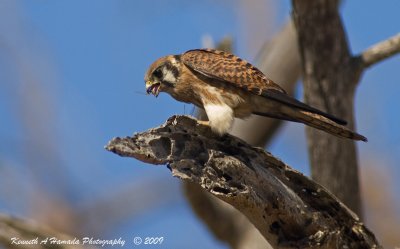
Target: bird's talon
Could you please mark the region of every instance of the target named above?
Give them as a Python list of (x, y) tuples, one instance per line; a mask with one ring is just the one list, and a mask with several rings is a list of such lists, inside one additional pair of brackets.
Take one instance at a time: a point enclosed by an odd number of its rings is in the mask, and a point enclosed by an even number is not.
[(210, 126), (209, 121), (197, 120), (197, 123), (201, 125)]

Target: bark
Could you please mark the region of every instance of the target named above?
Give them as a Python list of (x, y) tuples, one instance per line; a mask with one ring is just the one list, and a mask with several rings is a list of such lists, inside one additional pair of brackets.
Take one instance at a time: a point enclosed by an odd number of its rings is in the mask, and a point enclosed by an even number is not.
[[(311, 105), (348, 121), (348, 127), (355, 130), (354, 105), (354, 97), (356, 87), (364, 70), (372, 65), (400, 52), (400, 35), (395, 36), (368, 49), (364, 52), (357, 56), (352, 56), (349, 49), (345, 32), (338, 10), (339, 0), (323, 0), (315, 1), (293, 0), (293, 19), (297, 29), (300, 52), (302, 59), (305, 102)], [(307, 127), (306, 129), (312, 178), (327, 188), (357, 214), (362, 216), (362, 207), (360, 194), (357, 152), (355, 141), (339, 139), (321, 131)]]
[(386, 40), (374, 45), (363, 52), (358, 56), (354, 58), (360, 63), (359, 65), (362, 70), (367, 68), (385, 59), (398, 53), (400, 53), (400, 33)]
[[(311, 1), (293, 0), (293, 18), (295, 22), (298, 34), (300, 53), (302, 57), (303, 69), (305, 102), (312, 106), (344, 119), (348, 121), (348, 127), (355, 130), (354, 112), (354, 102), (355, 86), (360, 76), (354, 70), (354, 62), (349, 50), (344, 29), (338, 11), (338, 1), (332, 0)], [(357, 214), (361, 215), (361, 203), (358, 172), (357, 152), (355, 142), (351, 140), (339, 139), (326, 133), (307, 127), (306, 129), (312, 178), (328, 189)]]
[(173, 116), (162, 126), (124, 138), (114, 138), (105, 148), (121, 156), (132, 157), (151, 164), (167, 164), (173, 175), (185, 181), (194, 182), (217, 197), (233, 206), (247, 217), (274, 248), (310, 248), (314, 247), (325, 248), (376, 248), (380, 247), (373, 234), (359, 221), (358, 217), (347, 208), (335, 197), (318, 184), (307, 178), (267, 152), (259, 148), (252, 147), (241, 140), (230, 135), (218, 136), (212, 133), (209, 127), (198, 124), (196, 120), (185, 116)]

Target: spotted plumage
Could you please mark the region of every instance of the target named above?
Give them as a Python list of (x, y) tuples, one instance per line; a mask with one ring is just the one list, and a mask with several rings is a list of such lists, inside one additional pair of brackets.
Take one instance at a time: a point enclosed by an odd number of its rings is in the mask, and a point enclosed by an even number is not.
[(196, 71), (209, 77), (218, 79), (231, 84), (235, 84), (235, 86), (259, 95), (265, 90), (269, 90), (273, 89), (286, 94), (285, 90), (268, 78), (258, 69), (246, 61), (232, 54), (211, 49), (196, 49), (194, 50), (190, 50), (184, 53), (181, 57), (183, 63)]
[(298, 122), (323, 130), (337, 136), (366, 141), (365, 137), (354, 132), (343, 126), (346, 122), (331, 115), (309, 106), (287, 95), (284, 89), (267, 77), (258, 69), (246, 61), (232, 54), (212, 49), (194, 49), (179, 55), (172, 55), (159, 58), (150, 66), (145, 75), (146, 91), (158, 96), (159, 92), (166, 92), (179, 101), (192, 103), (206, 111), (212, 131), (221, 134), (226, 133), (230, 128), (235, 117), (240, 118), (246, 118), (252, 114)]

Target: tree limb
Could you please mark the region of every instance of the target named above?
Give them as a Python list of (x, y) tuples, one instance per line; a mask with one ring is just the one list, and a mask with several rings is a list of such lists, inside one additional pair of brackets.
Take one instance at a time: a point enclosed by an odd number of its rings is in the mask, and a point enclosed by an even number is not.
[[(359, 81), (360, 73), (354, 66), (354, 61), (349, 49), (345, 31), (338, 10), (339, 0), (315, 0), (311, 1), (299, 0), (292, 0), (293, 8), (293, 19), (296, 26), (299, 42), (299, 50), (302, 58), (304, 95), (305, 102), (312, 106), (346, 120), (350, 129), (355, 130), (354, 101), (355, 85)], [(310, 127), (306, 127), (306, 131), (312, 178), (321, 184), (334, 194), (350, 208), (360, 216), (362, 216), (362, 209), (359, 184), (357, 152), (355, 142), (338, 138)]]
[(208, 126), (199, 125), (196, 120), (185, 116), (173, 116), (162, 126), (124, 138), (113, 138), (105, 148), (121, 156), (132, 157), (151, 164), (167, 164), (173, 175), (183, 180), (196, 183), (220, 199), (230, 204), (243, 213), (251, 221), (274, 248), (309, 248), (317, 246), (321, 248), (380, 248), (373, 234), (359, 221), (358, 217), (347, 208), (335, 197), (322, 187), (299, 172), (295, 171), (278, 159), (261, 149), (252, 147), (241, 140), (230, 135), (218, 136), (212, 133)]
[(367, 68), (385, 59), (398, 53), (400, 53), (400, 33), (388, 39), (378, 43), (374, 45), (367, 49), (359, 55), (355, 57), (360, 61), (362, 68)]
[[(52, 248), (67, 249), (93, 249), (96, 247), (90, 246), (84, 246), (81, 244), (51, 244), (50, 238), (55, 238), (59, 240), (68, 241), (73, 241), (74, 238), (65, 234), (57, 232), (53, 230), (39, 225), (27, 220), (6, 215), (0, 213), (0, 245), (4, 245), (4, 248), (19, 249), (27, 249), (31, 248), (40, 249)], [(38, 244), (31, 245), (27, 244), (13, 244), (11, 238), (18, 238), (22, 240), (30, 240), (38, 238)], [(49, 239), (47, 243), (40, 244), (40, 242), (48, 237)]]
[(239, 211), (227, 203), (219, 199), (204, 189), (197, 183), (185, 181), (184, 184), (184, 188), (185, 194), (195, 212), (208, 227), (215, 237), (228, 244), (230, 248), (237, 249), (243, 249), (247, 248), (258, 249), (263, 249), (272, 248), (265, 239), (249, 220)]

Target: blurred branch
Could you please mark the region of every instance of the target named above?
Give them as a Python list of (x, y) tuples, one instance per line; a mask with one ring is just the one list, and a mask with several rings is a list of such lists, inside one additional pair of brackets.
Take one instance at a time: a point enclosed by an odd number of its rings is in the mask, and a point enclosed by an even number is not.
[(232, 52), (233, 50), (233, 42), (231, 37), (226, 37), (222, 39), (218, 44), (216, 48), (216, 49), (228, 52)]
[[(2, 245), (6, 248), (19, 249), (28, 249), (34, 248), (38, 249), (53, 248), (65, 249), (88, 248), (95, 248), (91, 246), (85, 246), (77, 244), (50, 244), (50, 238), (55, 238), (59, 240), (66, 241), (72, 241), (75, 239), (73, 237), (66, 235), (44, 227), (27, 220), (6, 215), (0, 213), (0, 245)], [(38, 244), (31, 245), (27, 244), (12, 244), (11, 238), (17, 238), (23, 240), (31, 240), (37, 238)], [(48, 242), (44, 244), (40, 244), (41, 241), (47, 239), (45, 238), (49, 238)]]
[(89, 231), (93, 235), (104, 235), (115, 229), (116, 225), (136, 218), (141, 215), (152, 212), (156, 209), (162, 209), (169, 205), (179, 202), (180, 196), (175, 194), (179, 191), (179, 185), (164, 178), (159, 178), (155, 179), (141, 179), (140, 181), (114, 188), (111, 192), (81, 205), (76, 213), (76, 221), (80, 234)]
[[(300, 56), (298, 51), (296, 31), (292, 21), (289, 21), (282, 30), (270, 41), (266, 43), (260, 51), (257, 57), (256, 62), (257, 67), (266, 75), (286, 90), (289, 95), (293, 95), (296, 83), (301, 73), (301, 67)], [(233, 127), (230, 133), (244, 140), (250, 144), (256, 146), (264, 147), (267, 143), (271, 141), (279, 128), (284, 123), (281, 120), (252, 115), (249, 119), (244, 120), (236, 119)]]
[(359, 59), (363, 68), (367, 68), (370, 66), (382, 61), (383, 60), (398, 53), (400, 53), (400, 33), (386, 40), (376, 44), (371, 47), (367, 49), (358, 56), (355, 58)]
[(248, 248), (257, 249), (265, 249), (272, 248), (259, 231), (248, 219), (245, 215), (227, 203), (219, 199), (211, 194), (194, 182), (184, 181), (183, 183), (185, 194), (193, 210), (198, 216), (208, 227), (215, 237), (221, 241), (228, 243), (231, 248), (238, 249), (244, 249)]
[[(0, 91), (5, 93), (8, 97), (4, 99), (18, 125), (14, 127), (15, 134), (21, 134), (20, 138), (15, 147), (19, 151), (13, 155), (23, 169), (23, 177), (17, 184), (25, 198), (18, 196), (22, 205), (29, 205), (29, 215), (42, 223), (50, 224), (58, 230), (74, 230), (73, 223), (73, 211), (70, 204), (64, 197), (70, 195), (71, 186), (77, 185), (67, 181), (67, 170), (61, 156), (60, 147), (62, 137), (59, 132), (57, 103), (58, 99), (57, 83), (61, 81), (56, 79), (55, 63), (50, 59), (51, 50), (45, 49), (49, 46), (44, 45), (40, 39), (31, 39), (32, 24), (28, 22), (24, 16), (23, 6), (15, 1), (2, 1), (0, 11), (1, 22), (8, 24), (0, 26), (0, 53), (7, 64), (0, 77), (0, 81), (9, 83), (0, 85)], [(8, 191), (17, 189), (8, 187)], [(8, 148), (13, 146), (7, 143)], [(42, 37), (39, 31), (38, 37)]]
[(226, 242), (231, 248), (240, 249), (244, 248), (261, 249), (271, 248), (269, 244), (249, 220), (239, 211), (227, 203), (219, 199), (208, 192), (196, 183), (187, 181), (183, 181), (185, 194), (191, 205), (193, 210), (208, 227), (215, 237), (221, 241)]
[(320, 248), (357, 248), (361, 247), (370, 248), (380, 247), (373, 234), (359, 221), (357, 216), (342, 204), (338, 199), (328, 192), (324, 188), (288, 166), (262, 149), (252, 147), (241, 140), (229, 135), (221, 137), (212, 133), (208, 126), (199, 125), (196, 120), (185, 116), (173, 116), (163, 125), (138, 134), (132, 137), (120, 138), (113, 138), (105, 148), (121, 156), (132, 157), (147, 163), (156, 164), (167, 164), (173, 175), (183, 180), (196, 183), (220, 199), (230, 204), (243, 213), (257, 228), (273, 247), (280, 248), (309, 248), (318, 246)]
[(399, 204), (396, 200), (396, 195), (398, 191), (395, 186), (392, 186), (393, 183), (397, 184), (395, 179), (397, 178), (395, 173), (386, 168), (382, 161), (385, 161), (385, 156), (381, 154), (377, 154), (373, 153), (368, 155), (368, 157), (361, 173), (361, 187), (363, 195), (367, 197), (364, 201), (365, 211), (365, 222), (374, 232), (384, 247), (385, 248), (396, 248), (400, 243), (400, 238), (397, 233), (400, 222)]

